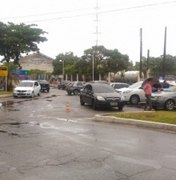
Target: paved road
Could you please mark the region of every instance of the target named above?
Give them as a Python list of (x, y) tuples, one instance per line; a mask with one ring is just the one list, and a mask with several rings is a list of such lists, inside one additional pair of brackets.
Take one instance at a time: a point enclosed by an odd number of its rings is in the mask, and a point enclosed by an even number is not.
[[(40, 97), (32, 100), (24, 99), (1, 98), (0, 102), (7, 105), (0, 108), (0, 180), (7, 180), (67, 180), (105, 180), (109, 179), (120, 180), (154, 180), (158, 179), (163, 180), (176, 180), (176, 134), (148, 129), (112, 124), (98, 123), (93, 121), (94, 115), (98, 113), (103, 115), (104, 111), (95, 111), (88, 107), (83, 107), (79, 105), (79, 98), (75, 96), (67, 96), (64, 91), (52, 89), (50, 94), (45, 93)], [(69, 103), (71, 110), (70, 114), (65, 112), (67, 103)], [(139, 109), (126, 107), (124, 111), (134, 111)]]

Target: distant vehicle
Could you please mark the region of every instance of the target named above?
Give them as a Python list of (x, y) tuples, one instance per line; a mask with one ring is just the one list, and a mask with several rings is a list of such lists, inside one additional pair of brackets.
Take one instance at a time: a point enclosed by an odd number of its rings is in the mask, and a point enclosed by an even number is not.
[(109, 84), (109, 82), (102, 80), (94, 80), (96, 81), (91, 81), (88, 83), (98, 83)]
[(80, 94), (80, 90), (83, 89), (84, 85), (84, 82), (80, 81), (75, 81), (73, 82), (66, 87), (66, 90), (68, 94), (69, 95), (73, 94), (76, 95)]
[(80, 104), (82, 105), (86, 105), (84, 104), (90, 105), (95, 109), (102, 107), (110, 108), (117, 107), (120, 111), (123, 110), (124, 104), (123, 98), (113, 89), (113, 87), (107, 84), (103, 83), (87, 83), (83, 89), (81, 90), (80, 95)]
[(38, 80), (39, 83), (41, 87), (41, 90), (39, 91), (44, 92), (49, 92), (50, 90), (50, 85), (48, 81), (44, 80)]
[(152, 99), (151, 97), (152, 103), (152, 107), (155, 109), (162, 109), (166, 110), (171, 111), (175, 109), (176, 109), (176, 87), (174, 87), (170, 88), (161, 90), (163, 91), (157, 92), (152, 93)]
[(20, 81), (20, 82), (17, 87), (14, 88), (13, 93), (13, 97), (29, 97), (40, 96), (40, 91), (41, 87), (39, 83), (37, 81), (31, 80), (24, 80)]
[(68, 81), (64, 80), (63, 81), (62, 80), (58, 86), (58, 89), (66, 90), (65, 89), (67, 85), (68, 84), (72, 81)]
[(121, 88), (126, 88), (130, 86), (129, 84), (125, 83), (118, 82), (114, 82), (109, 84), (116, 90), (120, 89)]

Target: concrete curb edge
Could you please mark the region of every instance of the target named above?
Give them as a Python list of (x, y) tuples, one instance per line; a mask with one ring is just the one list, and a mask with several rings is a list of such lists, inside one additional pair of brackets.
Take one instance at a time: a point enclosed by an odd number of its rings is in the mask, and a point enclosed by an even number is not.
[(127, 125), (132, 125), (142, 127), (152, 128), (161, 129), (165, 130), (174, 131), (176, 132), (176, 125), (168, 124), (164, 123), (160, 123), (152, 122), (141, 120), (132, 119), (120, 118), (115, 117), (111, 116), (95, 115), (94, 117), (94, 121), (101, 122), (111, 123), (115, 123)]

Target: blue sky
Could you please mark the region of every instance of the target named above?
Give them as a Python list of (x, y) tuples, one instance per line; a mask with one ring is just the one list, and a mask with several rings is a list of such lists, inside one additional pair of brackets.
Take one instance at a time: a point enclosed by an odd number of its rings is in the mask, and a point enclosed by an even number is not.
[[(130, 59), (133, 61), (139, 61), (139, 40), (140, 42), (139, 31), (141, 27), (143, 30), (143, 55), (147, 57), (147, 50), (150, 49), (150, 55), (156, 57), (163, 54), (164, 40), (164, 30), (167, 25), (167, 54), (176, 55), (176, 23), (175, 19), (176, 15), (176, 1), (172, 0), (94, 0), (32, 0), (28, 1), (20, 0), (8, 0), (1, 2), (1, 7), (3, 7), (0, 12), (0, 20), (5, 23), (9, 21), (14, 23), (37, 24), (39, 28), (41, 28), (49, 33), (47, 35), (48, 41), (39, 45), (41, 52), (53, 58), (60, 53), (71, 51), (76, 55), (81, 56), (84, 50), (89, 48), (95, 45), (97, 40), (96, 31), (97, 22), (96, 19), (96, 13), (98, 13), (98, 45), (103, 45), (108, 49), (118, 49), (121, 53), (129, 55)], [(97, 1), (98, 3), (98, 9), (96, 9)]]

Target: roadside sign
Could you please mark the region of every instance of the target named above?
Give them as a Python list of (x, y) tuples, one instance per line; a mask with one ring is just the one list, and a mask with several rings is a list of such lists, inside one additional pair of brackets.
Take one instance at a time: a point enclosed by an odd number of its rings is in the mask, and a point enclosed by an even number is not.
[(8, 75), (8, 68), (5, 66), (0, 66), (0, 76), (4, 76), (7, 77)]

